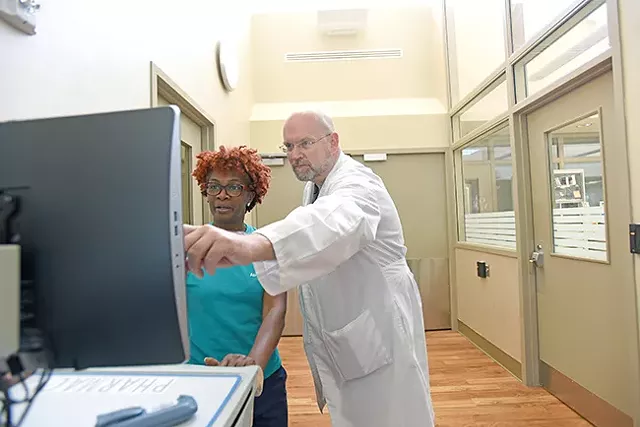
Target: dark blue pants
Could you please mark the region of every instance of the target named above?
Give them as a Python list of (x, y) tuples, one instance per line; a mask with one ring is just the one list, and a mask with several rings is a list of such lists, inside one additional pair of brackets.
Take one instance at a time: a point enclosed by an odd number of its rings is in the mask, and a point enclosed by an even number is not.
[(288, 427), (288, 411), (286, 385), (287, 373), (282, 366), (275, 372), (264, 380), (263, 391), (259, 397), (255, 398), (254, 409), (253, 427)]

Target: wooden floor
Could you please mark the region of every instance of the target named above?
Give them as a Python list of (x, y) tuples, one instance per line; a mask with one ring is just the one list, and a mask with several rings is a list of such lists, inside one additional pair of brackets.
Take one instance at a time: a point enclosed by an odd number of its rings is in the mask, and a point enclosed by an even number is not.
[[(584, 427), (591, 425), (542, 389), (526, 387), (503, 368), (474, 346), (463, 336), (454, 331), (427, 332), (431, 387), (438, 427)], [(301, 337), (288, 337), (282, 339), (279, 347), (284, 365), (288, 372), (289, 427), (330, 427), (329, 416), (320, 414), (316, 404), (312, 379), (302, 346)]]

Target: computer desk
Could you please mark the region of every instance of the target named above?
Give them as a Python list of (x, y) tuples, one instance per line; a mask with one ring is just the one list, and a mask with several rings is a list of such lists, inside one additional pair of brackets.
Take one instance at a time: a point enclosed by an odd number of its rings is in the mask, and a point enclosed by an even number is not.
[[(141, 406), (150, 411), (158, 407), (173, 403), (182, 394), (193, 396), (198, 404), (198, 411), (192, 419), (181, 425), (197, 427), (248, 427), (252, 425), (254, 396), (262, 389), (262, 377), (260, 368), (255, 366), (237, 368), (215, 367), (181, 364), (180, 365), (116, 368), (95, 368), (82, 371), (64, 370), (54, 371), (47, 385), (36, 397), (25, 419), (23, 427), (33, 427), (47, 425), (63, 425), (67, 427), (85, 427), (95, 425), (97, 415), (134, 406)], [(14, 400), (24, 396), (24, 388), (20, 383), (11, 388)], [(13, 408), (14, 423), (24, 409), (24, 405), (15, 404)], [(28, 388), (35, 389), (40, 375), (34, 375), (27, 380)]]

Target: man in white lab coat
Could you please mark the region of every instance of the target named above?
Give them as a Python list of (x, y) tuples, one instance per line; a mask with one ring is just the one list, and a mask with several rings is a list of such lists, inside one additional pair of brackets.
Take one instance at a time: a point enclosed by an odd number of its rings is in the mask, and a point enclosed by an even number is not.
[(229, 265), (254, 263), (256, 273), (266, 292), (275, 295), (299, 286), (301, 308), (304, 320), (304, 346), (314, 379), (318, 404), (321, 410), (327, 404), (334, 427), (433, 427), (435, 423), (430, 394), (428, 367), (421, 300), (415, 280), (405, 261), (406, 248), (397, 210), (381, 179), (369, 169), (341, 152), (337, 133), (330, 118), (319, 112), (294, 113), (284, 124), (284, 148), (297, 178), (306, 182), (303, 206), (294, 210), (284, 219), (259, 229), (250, 235), (233, 234), (212, 226), (184, 227), (189, 269), (199, 275), (203, 267), (210, 272)]

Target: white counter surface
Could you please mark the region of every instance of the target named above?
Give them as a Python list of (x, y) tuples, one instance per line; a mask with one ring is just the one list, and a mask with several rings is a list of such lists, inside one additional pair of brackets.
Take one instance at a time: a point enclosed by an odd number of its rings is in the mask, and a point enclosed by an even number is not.
[[(175, 402), (179, 395), (190, 395), (198, 402), (198, 411), (192, 419), (181, 425), (196, 427), (204, 426), (219, 427), (235, 427), (237, 418), (250, 419), (252, 414), (240, 413), (253, 410), (253, 394), (255, 390), (258, 368), (254, 366), (238, 368), (211, 367), (183, 364), (166, 366), (88, 369), (84, 371), (55, 370), (46, 387), (38, 394), (24, 422), (23, 427), (51, 426), (86, 427), (95, 425), (97, 415), (133, 406), (141, 406), (149, 411)], [(24, 397), (24, 388), (19, 384), (10, 389), (15, 400)], [(26, 405), (15, 404), (13, 422), (17, 420)], [(28, 379), (29, 388), (33, 391), (40, 377), (35, 375)], [(245, 405), (249, 397), (251, 402)]]

